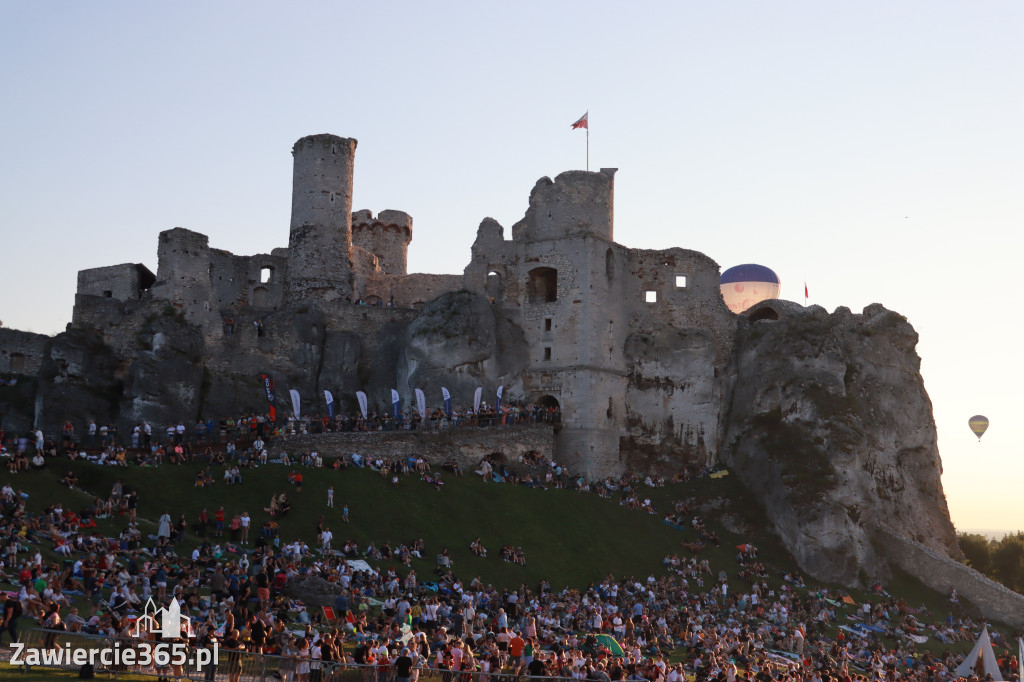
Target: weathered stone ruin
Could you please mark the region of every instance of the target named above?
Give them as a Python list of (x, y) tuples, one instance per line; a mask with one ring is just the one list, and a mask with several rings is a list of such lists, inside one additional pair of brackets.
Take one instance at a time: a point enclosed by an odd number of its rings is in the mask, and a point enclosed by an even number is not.
[(408, 274), (406, 253), (413, 236), (412, 217), (399, 211), (351, 210), (355, 140), (316, 134), (295, 143), (292, 215), (287, 248), (242, 257), (211, 246), (206, 236), (179, 227), (159, 233), (157, 274), (135, 263), (82, 271), (69, 330), (55, 338), (0, 329), (0, 375), (20, 377), (16, 390), (0, 390), (3, 425), (9, 432), (37, 425), (55, 433), (64, 419), (118, 423), (122, 433), (144, 420), (157, 424), (266, 409), (259, 373), (276, 376), (282, 413), (291, 387), (302, 393), (304, 412), (321, 413), (323, 389), (331, 390), (343, 410), (355, 412), (355, 391), (365, 391), (376, 410), (389, 411), (391, 388), (399, 390), (403, 410), (412, 411), (416, 387), (425, 390), (430, 406), (439, 405), (442, 384), (465, 407), (479, 385), (491, 403), (499, 385), (506, 399), (559, 406), (562, 422), (552, 433), (552, 455), (574, 473), (590, 479), (627, 472), (727, 466), (756, 492), (772, 524), (811, 575), (855, 585), (888, 572), (887, 560), (872, 540), (881, 524), (945, 556), (959, 555), (940, 482), (941, 467), (930, 403), (920, 377), (915, 332), (903, 318), (875, 304), (859, 314), (768, 300), (737, 316), (727, 309), (719, 292), (719, 264), (694, 250), (633, 250), (614, 241), (614, 169), (568, 172), (535, 183), (524, 218), (507, 230), (489, 217), (481, 222), (463, 274)]

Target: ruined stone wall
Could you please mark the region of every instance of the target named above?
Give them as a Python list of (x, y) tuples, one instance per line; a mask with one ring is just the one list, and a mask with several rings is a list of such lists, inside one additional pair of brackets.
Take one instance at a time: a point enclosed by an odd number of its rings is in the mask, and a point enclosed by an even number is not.
[[(629, 283), (626, 294), (631, 304), (631, 326), (637, 330), (647, 330), (667, 326), (683, 329), (692, 328), (703, 330), (715, 344), (716, 364), (723, 366), (730, 356), (737, 319), (727, 308), (721, 296), (719, 266), (712, 259), (698, 252), (677, 248), (665, 250), (629, 250), (628, 273)], [(647, 302), (647, 292), (653, 292), (656, 298), (655, 302)], [(685, 278), (684, 282), (677, 281), (679, 277)]]
[[(248, 307), (264, 313), (282, 308), (284, 304), (285, 283), (288, 271), (287, 255), (259, 254), (251, 256), (238, 256), (219, 249), (211, 249), (210, 278), (218, 308), (224, 316), (233, 316)], [(263, 282), (264, 269), (268, 275), (267, 281)]]
[(38, 374), (46, 357), (47, 346), (52, 339), (45, 335), (5, 328), (0, 328), (0, 375), (33, 375)]
[(402, 211), (384, 210), (375, 218), (370, 210), (361, 210), (352, 215), (352, 240), (353, 244), (377, 256), (380, 269), (385, 273), (392, 275), (405, 275), (407, 271), (407, 250), (412, 237), (412, 217)]
[(441, 275), (417, 273), (392, 279), (389, 286), (390, 295), (395, 295), (395, 306), (415, 306), (432, 300), (448, 292), (458, 291), (462, 286), (462, 277), (458, 275)]
[(116, 299), (121, 301), (136, 300), (141, 296), (142, 292), (150, 287), (154, 283), (155, 277), (146, 267), (140, 264), (127, 263), (118, 265), (95, 268), (79, 271), (77, 282), (77, 293)]
[(357, 143), (354, 139), (323, 134), (304, 137), (294, 144), (293, 189), (291, 223), (288, 249), (290, 262), (286, 299), (291, 302), (342, 299), (352, 296), (352, 267), (350, 251), (352, 244), (352, 194), (354, 155)]
[(402, 276), (394, 276), (381, 273), (376, 273), (361, 283), (362, 299), (375, 306), (378, 300), (385, 307), (394, 296), (394, 307), (407, 308), (417, 307), (446, 293), (457, 291), (462, 288), (462, 276), (456, 275), (413, 274)]
[(298, 435), (276, 440), (270, 451), (275, 455), (283, 451), (295, 456), (315, 449), (322, 457), (329, 458), (344, 454), (350, 459), (353, 452), (368, 457), (382, 457), (386, 458), (422, 456), (434, 466), (454, 458), (464, 467), (466, 475), (472, 475), (470, 467), (475, 467), (483, 457), (495, 452), (502, 453), (509, 462), (516, 462), (523, 453), (535, 450), (551, 460), (554, 452), (554, 432), (550, 425), (521, 425), (502, 427), (460, 427), (438, 430), (382, 432), (352, 432)]
[(167, 301), (174, 307), (184, 314), (186, 320), (202, 328), (205, 334), (220, 333), (222, 324), (210, 277), (211, 253), (208, 236), (179, 227), (160, 232), (158, 243), (158, 266), (157, 281), (150, 290), (154, 298)]
[[(463, 285), (468, 291), (485, 297), (498, 305), (507, 306), (518, 306), (522, 294), (518, 272), (514, 265), (518, 259), (519, 245), (513, 241), (504, 239), (504, 228), (492, 218), (485, 218), (478, 227), (477, 236), (471, 248), (471, 259), (463, 273)], [(509, 307), (509, 313), (515, 316), (515, 308)]]
[(103, 330), (106, 335), (106, 330), (120, 326), (126, 317), (126, 310), (133, 309), (138, 306), (108, 297), (83, 294), (76, 294), (72, 318), (72, 327)]
[(976, 606), (985, 617), (994, 619), (1017, 628), (1024, 626), (1024, 595), (1012, 591), (975, 570), (902, 535), (893, 529), (883, 527), (880, 532), (886, 546), (886, 553), (892, 561), (933, 589), (941, 593), (948, 593), (954, 586), (960, 595)]
[(209, 239), (206, 235), (179, 227), (160, 232), (158, 239), (158, 268), (156, 286), (163, 287), (176, 292), (182, 288), (193, 284), (208, 285), (210, 258)]
[(570, 171), (559, 174), (554, 181), (546, 177), (537, 181), (530, 195), (530, 205), (523, 220), (513, 226), (513, 239), (517, 241), (532, 241), (548, 239), (562, 239), (566, 237), (589, 234), (613, 241), (613, 199), (614, 175), (617, 169), (602, 169), (597, 173), (582, 171)]
[(631, 377), (626, 402), (629, 437), (622, 446), (630, 452), (629, 459), (637, 468), (672, 469), (683, 463), (699, 465), (711, 464), (717, 456), (725, 389), (724, 370), (730, 356), (738, 317), (729, 312), (720, 295), (718, 265), (704, 254), (677, 248), (665, 250), (629, 250), (624, 274), (627, 317), (630, 333), (624, 347)]

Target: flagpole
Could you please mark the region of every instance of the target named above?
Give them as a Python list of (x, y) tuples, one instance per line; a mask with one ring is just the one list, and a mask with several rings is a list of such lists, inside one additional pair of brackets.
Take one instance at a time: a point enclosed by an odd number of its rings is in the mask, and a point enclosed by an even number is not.
[(586, 168), (589, 173), (589, 125), (587, 126), (586, 143)]

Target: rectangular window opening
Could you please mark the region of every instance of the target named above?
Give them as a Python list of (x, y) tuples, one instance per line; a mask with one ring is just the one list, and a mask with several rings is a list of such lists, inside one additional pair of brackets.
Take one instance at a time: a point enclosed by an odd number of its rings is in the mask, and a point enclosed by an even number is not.
[(551, 360), (551, 347), (544, 347), (544, 360), (547, 361)]
[(651, 290), (645, 291), (645, 302), (650, 303), (657, 303), (657, 291)]
[(545, 318), (544, 323), (544, 331), (551, 331), (552, 329), (552, 319), (550, 318)]
[(687, 275), (675, 275), (675, 282), (676, 288), (682, 289), (687, 287)]

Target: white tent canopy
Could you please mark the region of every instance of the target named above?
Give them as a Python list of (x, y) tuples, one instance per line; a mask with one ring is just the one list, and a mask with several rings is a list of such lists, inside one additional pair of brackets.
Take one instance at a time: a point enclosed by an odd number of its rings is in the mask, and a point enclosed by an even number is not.
[(975, 674), (983, 680), (987, 674), (991, 674), (994, 681), (999, 682), (1003, 681), (991, 643), (987, 627), (985, 626), (976, 643), (961, 665), (954, 671), (957, 677), (966, 677)]

